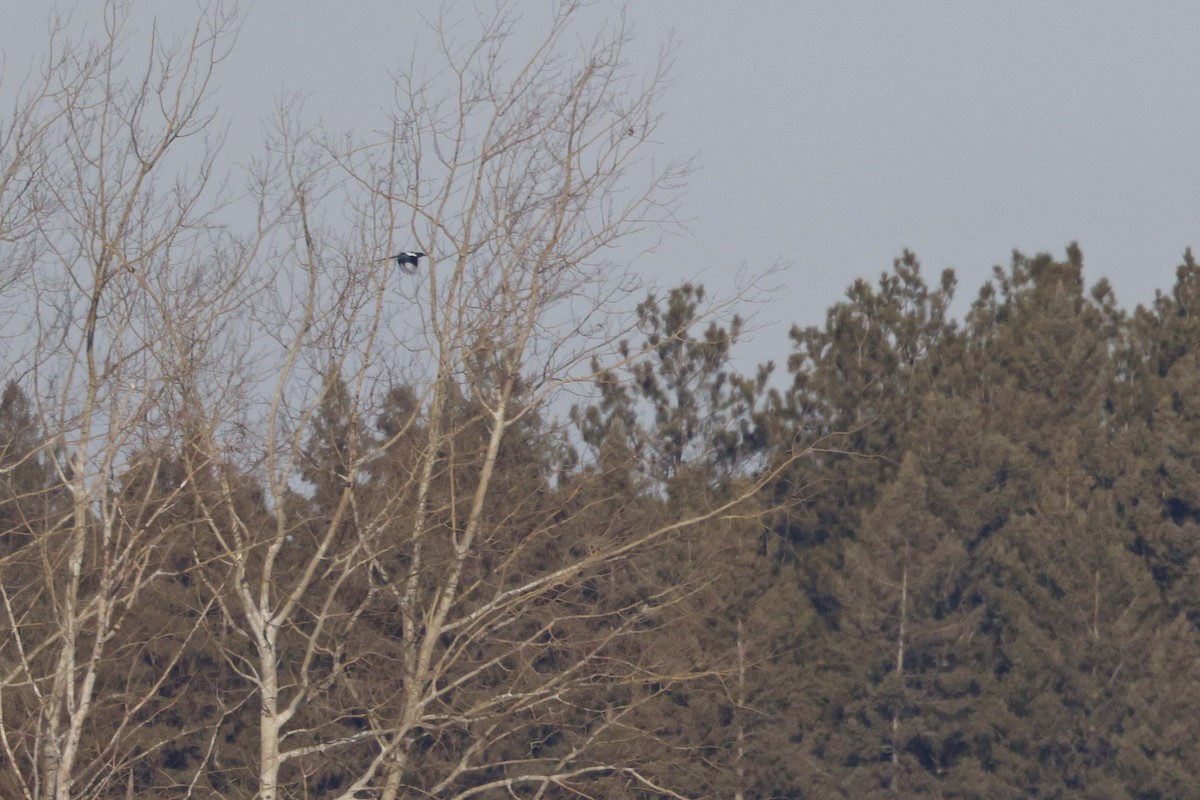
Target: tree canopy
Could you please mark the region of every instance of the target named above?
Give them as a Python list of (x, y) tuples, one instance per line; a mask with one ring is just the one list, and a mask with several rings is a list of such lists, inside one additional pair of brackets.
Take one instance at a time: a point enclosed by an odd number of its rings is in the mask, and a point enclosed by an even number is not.
[[(373, 134), (308, 131), (286, 106), (250, 167), (224, 171), (213, 128), (215, 79), (238, 22), (217, 4), (203, 8), (191, 36), (159, 44), (132, 70), (128, 3), (109, 2), (106, 31), (95, 41), (58, 40), (0, 121), (0, 297), (7, 315), (0, 431), (0, 796), (33, 800), (125, 798), (843, 798), (902, 797), (1154, 800), (1190, 796), (1200, 784), (1200, 512), (1200, 269), (1188, 251), (1173, 285), (1147, 307), (1123, 309), (1106, 280), (1086, 287), (1083, 253), (1011, 255), (959, 320), (950, 313), (958, 281), (950, 269), (928, 283), (916, 254), (905, 252), (876, 280), (856, 279), (819, 325), (793, 328), (787, 371), (750, 363), (737, 306), (716, 306), (699, 283), (654, 288), (614, 258), (649, 226), (671, 226), (685, 165), (652, 158), (663, 73), (640, 82), (627, 72), (621, 27), (583, 46), (571, 32), (580, 4), (557, 3), (544, 42), (521, 54), (510, 9), (441, 19), (434, 46), (454, 85), (398, 74), (393, 106)], [(408, 275), (380, 256), (408, 248), (428, 254)], [(246, 193), (231, 200), (219, 190), (235, 174)]]

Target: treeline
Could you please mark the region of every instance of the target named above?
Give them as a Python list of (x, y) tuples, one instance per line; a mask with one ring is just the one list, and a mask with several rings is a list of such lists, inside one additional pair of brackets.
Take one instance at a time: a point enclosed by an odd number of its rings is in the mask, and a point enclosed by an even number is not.
[[(948, 318), (954, 275), (929, 284), (908, 254), (876, 283), (856, 282), (819, 327), (795, 330), (788, 371), (733, 369), (741, 321), (719, 313), (696, 285), (648, 293), (625, 256), (676, 222), (689, 163), (664, 159), (657, 127), (668, 56), (644, 77), (628, 72), (627, 28), (571, 27), (587, 4), (563, 0), (526, 25), (514, 5), (451, 4), (404, 53), (376, 122), (355, 133), (315, 126), (294, 102), (275, 109), (258, 155), (231, 166), (221, 152), (220, 73), (239, 28), (236, 10), (204, 2), (186, 33), (143, 19), (128, 0), (108, 0), (90, 36), (79, 18), (51, 25), (42, 58), (0, 103), (0, 608), (0, 796), (6, 800), (532, 798), (1188, 797), (1197, 785), (1197, 581), (1198, 267), (1188, 255), (1172, 291), (1134, 314), (1123, 311), (1104, 282), (1085, 290), (1081, 256), (1017, 258), (994, 276), (961, 322)], [(427, 254), (416, 272), (386, 256), (409, 249)]]
[(785, 783), (774, 768), (763, 773), (760, 796), (1053, 797), (1166, 798), (1193, 794), (1199, 765), (1193, 747), (1197, 717), (1197, 554), (1196, 302), (1200, 295), (1200, 269), (1188, 252), (1172, 290), (1132, 313), (1122, 311), (1105, 280), (1085, 288), (1080, 250), (1072, 245), (1063, 260), (1017, 256), (985, 286), (960, 324), (945, 318), (955, 279), (947, 272), (936, 289), (925, 284), (909, 254), (874, 286), (857, 281), (820, 327), (794, 331), (793, 382), (780, 404), (799, 430), (844, 431), (842, 451), (819, 457), (823, 489), (774, 532), (786, 546), (816, 622), (792, 645), (798, 652), (793, 678), (803, 698), (791, 737), (793, 770)]
[(1122, 311), (1104, 280), (1086, 290), (1078, 248), (1064, 259), (1016, 256), (982, 290), (963, 321), (948, 318), (954, 275), (931, 287), (907, 253), (875, 284), (858, 280), (819, 327), (792, 330), (791, 386), (773, 389), (768, 365), (746, 379), (729, 366), (740, 327), (703, 321), (703, 290), (686, 285), (637, 308), (644, 342), (623, 343), (625, 366), (597, 370), (594, 399), (578, 404), (564, 426), (533, 402), (496, 444), (485, 394), (453, 380), (433, 402), (395, 385), (370, 424), (358, 428), (348, 385), (332, 373), (303, 432), (301, 483), (287, 489), (280, 508), (253, 469), (215, 459), (204, 426), (181, 425), (177, 441), (146, 453), (131, 445), (100, 496), (77, 502), (70, 465), (22, 386), (10, 382), (0, 403), (0, 571), (6, 630), (0, 638), (3, 796), (53, 797), (59, 740), (74, 750), (70, 797), (257, 797), (267, 769), (281, 796), (603, 797), (1041, 797), (1170, 798), (1188, 796), (1200, 780), (1196, 560), (1200, 514), (1196, 399), (1200, 268), (1188, 254), (1172, 291), (1133, 313)]

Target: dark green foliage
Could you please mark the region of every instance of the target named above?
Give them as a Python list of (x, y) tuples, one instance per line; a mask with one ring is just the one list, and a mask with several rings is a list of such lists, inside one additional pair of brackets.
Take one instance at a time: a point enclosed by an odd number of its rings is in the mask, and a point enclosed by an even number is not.
[[(728, 330), (710, 319), (699, 333), (705, 296), (704, 288), (687, 284), (670, 291), (664, 303), (653, 294), (637, 307), (639, 329), (646, 337), (640, 348), (645, 355), (628, 364), (625, 370), (604, 370), (596, 380), (599, 402), (571, 410), (582, 441), (601, 458), (612, 458), (621, 451), (636, 461), (637, 470), (662, 488), (670, 487), (683, 471), (702, 469), (712, 480), (737, 470), (747, 455), (763, 444), (763, 420), (759, 407), (773, 365), (763, 365), (753, 379), (741, 376), (730, 368), (731, 349), (741, 334), (742, 321), (735, 315)], [(621, 350), (629, 358), (631, 344), (622, 341)]]
[[(403, 713), (415, 651), (427, 643), (439, 670), (406, 737), (403, 794), (443, 797), (570, 763), (588, 770), (587, 792), (608, 798), (662, 798), (653, 783), (691, 797), (798, 798), (1101, 798), (1147, 800), (1192, 796), (1200, 777), (1200, 433), (1200, 270), (1188, 252), (1171, 292), (1127, 315), (1104, 280), (1086, 290), (1080, 249), (1071, 245), (1064, 260), (1018, 254), (985, 285), (961, 324), (946, 317), (956, 280), (948, 271), (932, 289), (907, 252), (875, 285), (858, 280), (821, 326), (794, 330), (790, 388), (772, 391), (770, 364), (745, 378), (730, 365), (742, 324), (707, 321), (703, 289), (687, 284), (637, 307), (642, 342), (621, 344), (626, 362), (597, 376), (595, 398), (574, 408), (566, 432), (481, 350), (477, 370), (438, 396), (445, 436), (431, 436), (430, 399), (398, 384), (371, 417), (334, 374), (303, 433), (302, 480), (280, 509), (266, 507), (258, 477), (198, 457), (201, 448), (170, 441), (131, 452), (81, 526), (32, 401), (10, 382), (0, 399), (0, 570), (6, 613), (17, 620), (32, 673), (50, 675), (69, 528), (83, 533), (87, 593), (108, 575), (95, 537), (135, 542), (146, 580), (104, 647), (94, 709), (81, 744), (88, 797), (254, 797), (261, 716), (253, 672), (256, 654), (236, 597), (234, 561), (257, 565), (272, 542), (285, 542), (272, 565), (281, 586), (324, 546), (310, 590), (279, 630), (281, 694), (305, 691), (288, 743), (315, 746), (287, 763), (281, 778), (300, 797), (335, 798), (364, 770)], [(513, 420), (499, 446), (470, 557), (457, 561), (494, 427), (479, 381), (508, 382), (529, 410)], [(40, 710), (33, 686), (8, 684), (0, 701), (17, 757), (32, 753), (23, 737)], [(724, 505), (765, 475), (772, 477), (754, 500), (641, 546), (643, 537)], [(451, 624), (433, 641), (423, 637), (454, 564), (461, 563)], [(0, 632), (0, 667), (22, 659), (15, 637)], [(237, 511), (238, 529), (211, 515), (222, 504)], [(566, 797), (582, 784), (550, 787), (543, 797)], [(644, 784), (604, 765), (635, 766)], [(530, 590), (530, 575), (558, 575)], [(521, 590), (521, 604), (493, 602)]]
[(353, 479), (355, 471), (360, 465), (355, 462), (362, 454), (364, 449), (353, 413), (353, 402), (345, 382), (334, 372), (325, 377), (321, 400), (309, 425), (310, 431), (303, 454), (305, 461), (300, 470), (301, 476), (314, 487), (314, 498), (316, 505), (327, 513), (332, 512), (343, 490)]
[(836, 578), (842, 600), (841, 635), (833, 648), (846, 648), (839, 659), (847, 665), (844, 701), (828, 711), (829, 727), (815, 733), (826, 756), (857, 765), (853, 776), (858, 796), (928, 792), (933, 779), (952, 770), (963, 756), (961, 714), (972, 703), (973, 679), (963, 643), (976, 621), (963, 607), (958, 585), (967, 557), (964, 539), (948, 535), (943, 522), (929, 510), (926, 483), (915, 457), (906, 456), (894, 481), (885, 489), (879, 504), (864, 520), (855, 541), (847, 546), (845, 568)]
[[(833, 311), (825, 335), (798, 339), (809, 371), (796, 384), (801, 399), (819, 395), (826, 363), (839, 375), (838, 404), (811, 407), (833, 428), (866, 419), (853, 449), (873, 462), (838, 456), (841, 478), (811, 507), (830, 523), (814, 583), (831, 587), (821, 600), (832, 627), (815, 649), (843, 666), (831, 674), (824, 713), (808, 737), (818, 764), (809, 780), (837, 796), (1048, 797), (1166, 797), (1200, 776), (1200, 761), (1172, 746), (1147, 745), (1146, 730), (1167, 721), (1190, 738), (1200, 703), (1192, 691), (1200, 643), (1188, 615), (1194, 542), (1187, 484), (1200, 464), (1189, 463), (1191, 434), (1170, 434), (1188, 419), (1183, 396), (1154, 386), (1171, 374), (1183, 381), (1199, 340), (1184, 330), (1191, 259), (1181, 268), (1176, 295), (1126, 319), (1105, 282), (1085, 293), (1080, 250), (1072, 245), (1065, 261), (1019, 255), (982, 290), (959, 334), (946, 327), (912, 363), (906, 389), (889, 401), (877, 376), (895, 374), (889, 314), (871, 312), (876, 297), (859, 283), (851, 296), (863, 312)], [(915, 582), (907, 617), (911, 638), (899, 659), (900, 591), (905, 575)], [(854, 371), (833, 354), (844, 337), (867, 343)], [(925, 557), (910, 561), (913, 546)]]
[(790, 474), (778, 497), (786, 513), (779, 530), (803, 552), (811, 601), (836, 629), (838, 601), (829, 579), (841, 568), (841, 544), (852, 536), (862, 514), (875, 504), (881, 487), (891, 478), (911, 440), (920, 435), (914, 426), (933, 384), (954, 361), (955, 326), (945, 316), (956, 283), (951, 272), (943, 273), (939, 289), (930, 289), (921, 276), (919, 262), (908, 252), (880, 280), (877, 288), (860, 279), (847, 292), (847, 299), (829, 309), (824, 327), (792, 328), (795, 351), (788, 364), (794, 381), (775, 414), (786, 429), (775, 437), (805, 443), (820, 441), (821, 451)]

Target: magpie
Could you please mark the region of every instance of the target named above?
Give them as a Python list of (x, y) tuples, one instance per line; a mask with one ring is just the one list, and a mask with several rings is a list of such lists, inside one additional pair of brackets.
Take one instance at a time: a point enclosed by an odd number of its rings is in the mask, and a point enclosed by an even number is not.
[(427, 257), (424, 253), (412, 251), (404, 251), (393, 256), (378, 261), (389, 261), (394, 259), (401, 270), (407, 274), (413, 274), (417, 271), (418, 263), (420, 258)]

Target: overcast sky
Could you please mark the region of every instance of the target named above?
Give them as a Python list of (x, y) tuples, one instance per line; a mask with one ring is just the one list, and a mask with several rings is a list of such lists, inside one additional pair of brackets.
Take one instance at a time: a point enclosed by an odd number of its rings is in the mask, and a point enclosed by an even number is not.
[[(1109, 276), (1125, 306), (1149, 302), (1156, 288), (1169, 290), (1184, 248), (1197, 243), (1200, 202), (1200, 59), (1195, 58), (1200, 3), (1022, 2), (833, 2), (685, 0), (634, 0), (626, 11), (638, 37), (634, 66), (651, 67), (659, 43), (675, 32), (675, 73), (659, 138), (668, 152), (698, 157), (684, 207), (691, 233), (672, 239), (639, 266), (665, 284), (697, 276), (716, 292), (729, 292), (738, 267), (761, 270), (782, 259), (774, 300), (759, 309), (759, 320), (775, 323), (757, 334), (752, 350), (761, 358), (784, 356), (789, 323), (816, 324), (855, 276), (877, 277), (905, 247), (920, 255), (931, 283), (945, 266), (958, 272), (960, 313), (996, 263), (1007, 263), (1012, 249), (1060, 255), (1072, 239), (1082, 244), (1089, 283)], [(422, 29), (416, 11), (437, 5), (409, 0), (252, 0), (233, 60), (221, 81), (220, 104), (237, 115), (234, 135), (257, 138), (253, 117), (285, 89), (304, 91), (308, 113), (338, 128), (373, 127), (390, 98), (388, 71), (406, 62)], [(0, 36), (10, 67), (27, 59), (45, 24), (40, 2), (8, 8)], [(192, 3), (143, 3), (156, 13), (191, 14)], [(603, 2), (591, 19), (614, 18), (616, 5)]]

